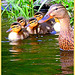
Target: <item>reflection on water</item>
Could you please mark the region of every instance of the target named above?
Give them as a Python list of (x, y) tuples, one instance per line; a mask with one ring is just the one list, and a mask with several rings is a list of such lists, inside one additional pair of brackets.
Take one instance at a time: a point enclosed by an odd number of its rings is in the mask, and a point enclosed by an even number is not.
[(72, 74), (73, 72), (73, 70), (69, 67), (72, 67), (74, 65), (74, 61), (73, 58), (74, 60), (73, 54), (74, 56), (73, 52), (74, 53), (73, 51), (61, 51), (60, 54), (61, 58), (60, 56), (61, 65), (62, 73), (65, 74)]
[[(23, 52), (27, 52), (28, 51), (24, 48), (20, 48), (20, 46), (24, 44), (24, 45), (27, 44), (32, 46), (32, 48), (30, 48), (28, 52), (31, 53), (35, 53), (39, 52), (33, 49), (36, 49), (41, 48), (37, 45), (40, 43), (34, 41), (37, 40), (35, 41), (39, 40), (35, 38), (37, 37), (32, 36), (34, 37), (27, 39), (31, 41), (32, 42), (27, 43), (23, 43), (22, 40), (20, 40), (16, 42), (11, 42), (8, 44), (13, 45), (11, 49), (8, 50), (11, 52), (11, 55), (12, 53), (11, 57), (15, 57), (19, 54)], [(22, 59), (17, 58), (19, 59), (12, 59), (9, 61), (18, 61)]]
[[(3, 57), (3, 69), (2, 74), (5, 75), (43, 75), (41, 74), (46, 75), (60, 75), (73, 74), (73, 70), (69, 67), (73, 67), (73, 51), (61, 51), (60, 52), (58, 43), (57, 38), (59, 36), (54, 35), (50, 35), (51, 34), (47, 35), (39, 35), (38, 34), (38, 38), (35, 37), (37, 37), (35, 34), (33, 37), (33, 35), (28, 38), (24, 40), (20, 40), (16, 42), (5, 42), (8, 43), (7, 46), (5, 46), (5, 44), (6, 43), (2, 43), (5, 47), (4, 49), (4, 47), (3, 46), (3, 51), (2, 51), (4, 54), (2, 57)], [(5, 54), (6, 53), (4, 52), (8, 52), (8, 54)], [(8, 50), (5, 50), (5, 48), (6, 48)], [(12, 67), (10, 70), (10, 66)], [(11, 72), (13, 71), (14, 73)], [(8, 62), (8, 66), (7, 64)], [(5, 59), (7, 60), (4, 60)]]

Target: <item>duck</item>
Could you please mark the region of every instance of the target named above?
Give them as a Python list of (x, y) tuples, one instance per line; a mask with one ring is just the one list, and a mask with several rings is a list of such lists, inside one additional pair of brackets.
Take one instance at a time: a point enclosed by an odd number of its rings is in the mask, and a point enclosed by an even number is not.
[[(17, 19), (17, 23), (18, 21), (21, 25), (21, 27), (26, 29), (29, 33), (30, 34), (36, 34), (37, 33), (36, 28), (38, 27), (35, 26), (31, 27), (31, 26), (27, 27), (27, 25), (30, 21), (29, 20), (34, 18), (29, 18), (31, 19), (27, 20), (23, 17), (18, 17)], [(33, 24), (34, 26), (35, 24), (36, 23)], [(30, 24), (32, 25), (32, 23)]]
[[(39, 33), (42, 34), (50, 33), (51, 34), (55, 34), (60, 32), (60, 24), (58, 19), (57, 18), (53, 18), (51, 19), (46, 22), (39, 24), (38, 29), (39, 27)], [(44, 16), (45, 15), (41, 12), (36, 12), (34, 15), (34, 16), (38, 21), (42, 19)], [(55, 19), (55, 20), (54, 21), (54, 19)]]
[(41, 20), (44, 16), (45, 15), (41, 12), (36, 12), (34, 15), (34, 16), (38, 21)]
[[(44, 23), (39, 24), (38, 29), (38, 33), (41, 34), (45, 34), (50, 32), (51, 30), (51, 28), (46, 22)], [(34, 16), (37, 20), (37, 21), (41, 20), (44, 16), (45, 15), (41, 12), (36, 12), (34, 15)]]
[(29, 19), (28, 22), (28, 23), (25, 27), (25, 28), (29, 33), (30, 34), (38, 34), (38, 22), (36, 18), (33, 17)]
[(50, 6), (49, 10), (44, 17), (40, 20), (39, 19), (39, 23), (41, 23), (45, 22), (50, 19), (53, 18), (53, 17), (58, 19), (60, 23), (60, 27), (59, 40), (59, 44), (60, 50), (74, 50), (74, 33), (71, 27), (70, 23), (70, 19), (67, 11), (65, 7), (61, 4), (54, 4)]
[(26, 24), (27, 26), (28, 21), (29, 20), (27, 20), (23, 17), (19, 17), (17, 18), (17, 22), (19, 22), (20, 23), (22, 28), (25, 28)]
[(8, 36), (9, 41), (13, 41), (14, 42), (20, 40), (22, 40), (28, 37), (29, 35), (28, 31), (21, 27), (20, 23), (16, 22), (15, 22), (11, 24), (10, 29), (9, 29), (5, 32), (10, 32)]

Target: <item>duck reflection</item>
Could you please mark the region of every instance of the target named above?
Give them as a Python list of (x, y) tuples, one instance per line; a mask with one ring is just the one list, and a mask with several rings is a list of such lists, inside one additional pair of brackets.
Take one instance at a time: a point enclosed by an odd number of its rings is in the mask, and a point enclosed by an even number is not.
[(18, 61), (22, 59), (18, 58), (14, 58), (16, 57), (23, 52), (23, 48), (22, 50), (20, 47), (23, 43), (22, 44), (22, 40), (19, 40), (15, 42), (11, 42), (8, 44), (12, 45), (12, 48), (9, 49), (9, 51), (11, 55), (9, 56), (13, 59), (10, 59), (10, 61)]
[[(10, 45), (12, 45), (12, 48), (10, 49), (9, 50), (11, 54), (11, 58), (13, 58), (9, 61), (17, 61), (22, 60), (22, 57), (20, 60), (20, 57), (18, 57), (22, 54), (29, 53), (37, 53), (39, 51), (36, 49), (39, 49), (38, 43), (39, 44), (37, 41), (38, 39), (35, 37), (38, 35), (34, 36), (33, 36), (27, 39), (31, 42), (29, 42), (25, 43), (24, 41), (26, 40), (21, 41), (23, 40), (20, 40), (16, 42), (10, 42)], [(30, 47), (24, 47), (25, 45), (30, 45)], [(23, 46), (23, 47), (22, 47), (22, 46)]]
[(73, 70), (70, 68), (72, 68), (74, 64), (74, 59), (73, 61), (74, 57), (74, 55), (73, 57), (74, 53), (73, 55), (74, 51), (61, 51), (60, 54), (61, 57), (60, 58), (61, 66), (62, 74), (73, 74)]
[(37, 42), (38, 39), (37, 35), (31, 35), (32, 37), (28, 39), (32, 41), (28, 44), (32, 46), (32, 47), (30, 51), (32, 53), (37, 53), (39, 51), (37, 49), (41, 48), (38, 46), (39, 42)]

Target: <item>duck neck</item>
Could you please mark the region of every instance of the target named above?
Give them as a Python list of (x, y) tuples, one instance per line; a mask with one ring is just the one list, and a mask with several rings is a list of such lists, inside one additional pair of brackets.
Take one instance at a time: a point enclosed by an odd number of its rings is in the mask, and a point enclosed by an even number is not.
[(65, 18), (59, 19), (60, 23), (60, 32), (64, 32), (62, 31), (66, 32), (70, 32), (70, 27), (71, 29), (70, 23), (70, 19), (68, 14), (67, 14), (63, 17)]

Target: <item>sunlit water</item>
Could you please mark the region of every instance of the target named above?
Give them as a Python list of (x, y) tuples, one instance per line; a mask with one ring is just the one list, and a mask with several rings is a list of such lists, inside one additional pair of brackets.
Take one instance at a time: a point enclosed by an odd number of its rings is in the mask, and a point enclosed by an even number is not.
[(19, 42), (9, 42), (8, 38), (7, 40), (8, 33), (6, 33), (6, 30), (10, 28), (9, 27), (11, 23), (3, 22), (2, 23), (2, 42), (1, 40), (2, 44), (2, 75), (65, 75), (70, 74), (68, 75), (73, 75), (73, 51), (60, 51), (58, 43), (58, 35), (53, 35), (49, 34), (43, 35), (38, 35), (38, 38), (37, 35), (30, 35), (30, 37), (26, 39), (18, 41)]

